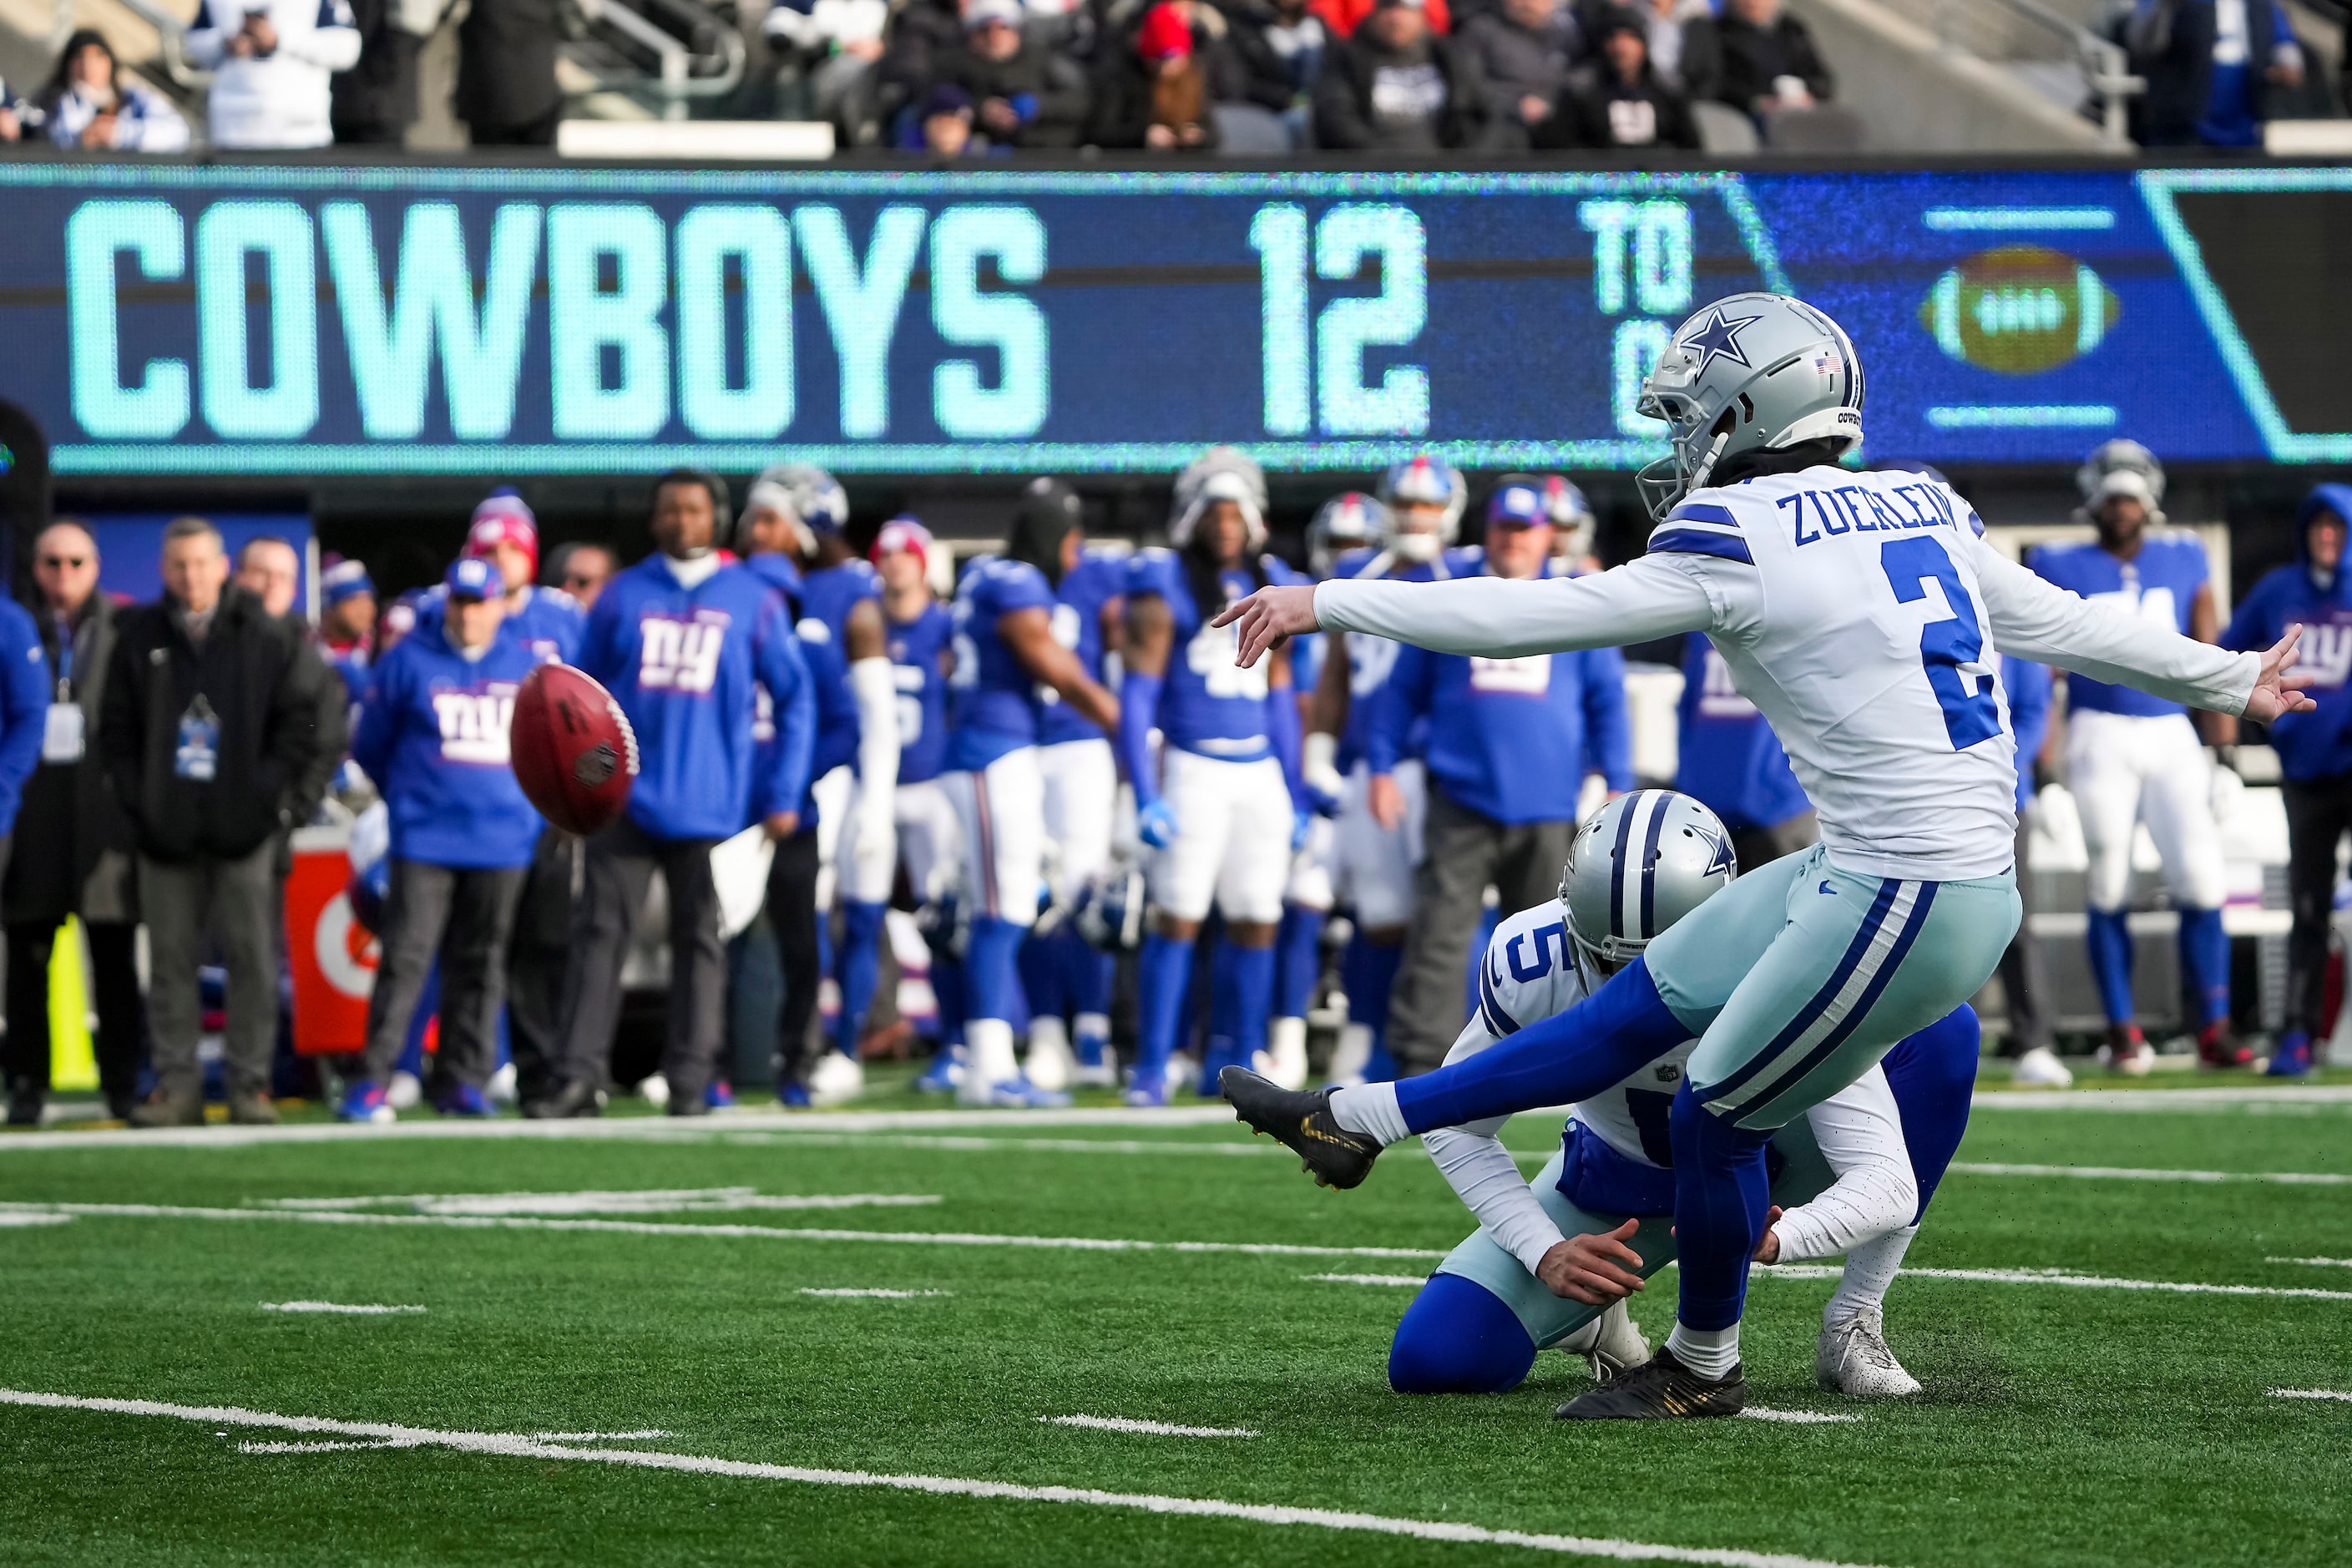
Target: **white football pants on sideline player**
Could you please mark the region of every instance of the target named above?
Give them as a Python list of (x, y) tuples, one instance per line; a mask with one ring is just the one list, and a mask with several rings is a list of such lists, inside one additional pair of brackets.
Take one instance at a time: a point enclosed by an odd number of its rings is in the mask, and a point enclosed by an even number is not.
[(1279, 921), (1289, 865), (1294, 812), (1280, 763), (1271, 756), (1245, 763), (1210, 758), (1170, 745), (1162, 754), (1161, 793), (1175, 816), (1176, 837), (1168, 847), (1153, 853), (1148, 873), (1152, 902), (1173, 919), (1195, 921), (1205, 919), (1213, 903), (1230, 922), (1271, 924)]
[(1044, 811), (1046, 836), (1057, 848), (1055, 896), (1066, 903), (1104, 868), (1110, 858), (1118, 787), (1117, 763), (1111, 742), (1102, 738), (1061, 742), (1038, 748), (1036, 753), (1044, 784)]
[(817, 811), (817, 841), (819, 871), (814, 898), (820, 912), (831, 909), (837, 882), (837, 859), (840, 843), (856, 785), (855, 773), (849, 765), (843, 764), (829, 771), (813, 783), (810, 792)]
[(898, 805), (894, 789), (892, 825), (885, 826), (870, 819), (866, 810), (864, 781), (852, 777), (843, 807), (844, 819), (837, 830), (835, 864), (839, 889), (845, 900), (869, 904), (888, 902), (898, 855), (895, 822)]
[(961, 831), (956, 810), (939, 776), (929, 780), (897, 785), (894, 804), (898, 854), (907, 871), (909, 888), (918, 904), (932, 904), (950, 889), (961, 862)]
[(993, 917), (1024, 928), (1035, 922), (1045, 852), (1044, 784), (1034, 747), (1021, 747), (1003, 754), (981, 772), (950, 772), (937, 780), (955, 813), (961, 837), (961, 885), (969, 915)]
[(2221, 837), (2211, 807), (2211, 763), (2190, 720), (2185, 715), (2133, 716), (2084, 710), (2067, 715), (2068, 786), (2077, 807), (2088, 857), (2087, 903), (2103, 913), (2122, 910), (2129, 899), (2134, 826), (2145, 822), (2161, 859), (2166, 883), (2176, 906), (2200, 910), (2222, 907), (2227, 889)]

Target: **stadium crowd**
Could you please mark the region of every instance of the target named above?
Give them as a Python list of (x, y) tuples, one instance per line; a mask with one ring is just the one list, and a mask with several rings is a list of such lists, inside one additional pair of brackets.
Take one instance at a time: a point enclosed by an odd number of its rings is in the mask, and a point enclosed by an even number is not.
[[(1362, 152), (1424, 155), (1702, 146), (1702, 105), (1750, 120), (1767, 144), (1852, 145), (1832, 74), (1808, 26), (1779, 0), (777, 0), (733, 16), (756, 57), (740, 87), (709, 111), (725, 116), (828, 121), (842, 146), (958, 159), (1088, 148), (1155, 153)], [(454, 10), (435, 0), (205, 0), (183, 40), (188, 63), (209, 73), (204, 139), (224, 151), (402, 145), (421, 116), (423, 47)], [(2335, 112), (2280, 0), (2122, 0), (2103, 27), (2146, 88), (2131, 100), (2131, 135), (2143, 145), (2256, 146), (2272, 115)], [(593, 0), (514, 0), (470, 6), (456, 26), (458, 64), (450, 106), (474, 146), (551, 146), (568, 106), (557, 69), (562, 41), (586, 36), (602, 9)], [(192, 129), (170, 99), (125, 72), (103, 33), (85, 28), (69, 37), (48, 80), (29, 96), (0, 89), (0, 140), (127, 153), (181, 153)], [(1807, 134), (1794, 121), (1838, 121)]]
[[(423, 1096), (446, 1114), (488, 1116), (509, 1091), (534, 1116), (595, 1115), (619, 1076), (687, 1116), (733, 1103), (738, 1079), (763, 1079), (784, 1105), (838, 1103), (862, 1091), (866, 1058), (930, 1049), (921, 1085), (979, 1106), (1053, 1106), (1089, 1084), (1152, 1106), (1238, 1062), (1305, 1082), (1310, 1012), (1339, 1025), (1321, 1074), (1344, 1085), (1432, 1069), (1469, 1015), (1485, 931), (1554, 897), (1577, 820), (1634, 784), (1623, 656), (1613, 650), (1493, 659), (1434, 654), (1363, 635), (1316, 634), (1244, 671), (1214, 610), (1269, 582), (1555, 576), (1596, 571), (1591, 509), (1563, 476), (1505, 474), (1473, 501), (1465, 475), (1426, 454), (1319, 508), (1296, 564), (1272, 551), (1264, 474), (1221, 447), (1177, 476), (1164, 548), (1086, 539), (1076, 493), (1042, 477), (1013, 506), (1002, 547), (961, 561), (914, 516), (893, 517), (854, 550), (846, 495), (823, 469), (787, 462), (760, 474), (738, 507), (724, 479), (683, 469), (656, 481), (643, 560), (583, 542), (542, 552), (536, 518), (511, 489), (484, 499), (441, 583), (381, 605), (363, 564), (328, 558), (315, 628), (295, 611), (300, 559), (283, 538), (252, 539), (232, 562), (212, 523), (184, 517), (163, 531), (160, 597), (134, 605), (107, 595), (92, 531), (60, 520), (35, 540), (25, 603), (0, 599), (0, 912), (6, 922), (9, 1121), (37, 1124), (49, 1090), (50, 959), (68, 915), (87, 938), (100, 1077), (111, 1112), (145, 1127), (204, 1121), (206, 964), (220, 964), (221, 1097), (234, 1121), (269, 1121), (281, 1044), (282, 894), (291, 828), (354, 813), (349, 895), (379, 954), (363, 1052), (337, 1064), (341, 1114), (379, 1120)], [(2095, 451), (2081, 475), (2089, 542), (2042, 548), (2031, 563), (2050, 581), (2237, 648), (2306, 624), (2320, 710), (2274, 725), (2293, 844), (2289, 1019), (2271, 1070), (2301, 1072), (2319, 1028), (2336, 843), (2352, 826), (2344, 742), (2347, 486), (2318, 486), (2299, 520), (2300, 559), (2258, 583), (2224, 624), (2195, 536), (2162, 527), (2162, 467), (2122, 440)], [(2125, 1074), (2150, 1067), (2131, 991), (2129, 844), (2144, 823), (2162, 855), (2205, 1064), (2242, 1068), (2252, 1054), (2234, 1035), (2211, 780), (2236, 735), (2126, 689), (2071, 679), (2064, 744), (2050, 743), (2050, 672), (2006, 659), (2022, 805), (2041, 778), (2066, 777), (2091, 860), (2089, 956), (2110, 1026), (2100, 1056)], [(1814, 818), (1779, 742), (1703, 637), (1683, 647), (1677, 787), (1714, 811), (1748, 869), (1815, 841)], [(544, 823), (514, 777), (508, 726), (524, 678), (554, 660), (602, 680), (631, 722), (638, 767), (625, 816), (583, 841)], [(2021, 933), (2004, 968), (2010, 1053), (2024, 1083), (2063, 1083), (2032, 942)], [(615, 1058), (625, 983), (667, 994), (658, 1064)], [(666, 921), (667, 968), (632, 969), (656, 920)], [(146, 927), (144, 999), (133, 932)]]

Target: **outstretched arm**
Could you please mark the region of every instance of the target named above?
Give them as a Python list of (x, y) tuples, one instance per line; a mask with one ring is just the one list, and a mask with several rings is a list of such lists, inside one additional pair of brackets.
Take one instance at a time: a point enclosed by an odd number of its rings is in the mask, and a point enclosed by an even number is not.
[(1628, 644), (1713, 626), (1721, 610), (1706, 584), (1675, 553), (1644, 556), (1624, 566), (1585, 577), (1530, 580), (1477, 577), (1432, 584), (1331, 580), (1314, 587), (1266, 588), (1223, 610), (1214, 624), (1241, 623), (1238, 662), (1246, 668), (1284, 637), (1318, 629), (1371, 633), (1441, 652), (1493, 657), (1515, 657)]

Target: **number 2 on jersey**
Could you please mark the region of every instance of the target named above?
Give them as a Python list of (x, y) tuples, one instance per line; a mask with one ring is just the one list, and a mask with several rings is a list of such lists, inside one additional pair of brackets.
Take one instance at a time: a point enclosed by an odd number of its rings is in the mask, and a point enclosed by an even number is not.
[(1927, 678), (1936, 695), (1954, 749), (1961, 751), (2001, 733), (2000, 708), (1988, 678), (1979, 690), (1979, 677), (1970, 671), (1983, 658), (1984, 639), (1974, 603), (1941, 543), (1933, 538), (1916, 536), (1885, 542), (1881, 547), (1881, 562), (1899, 603), (1915, 603), (1927, 597), (1925, 583), (1931, 578), (1940, 585), (1952, 616), (1925, 624), (1920, 633), (1920, 653)]

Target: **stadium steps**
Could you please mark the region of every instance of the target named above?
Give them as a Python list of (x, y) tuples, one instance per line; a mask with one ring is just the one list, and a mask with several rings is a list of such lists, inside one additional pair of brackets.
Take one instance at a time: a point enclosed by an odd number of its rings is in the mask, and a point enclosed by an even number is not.
[[(2037, 25), (1993, 0), (1790, 0), (1791, 8), (1804, 19), (1838, 82), (1838, 100), (1864, 121), (1871, 152), (2029, 153), (2126, 155), (2130, 150), (2076, 110), (2087, 93), (2070, 35), (2050, 25)], [(2095, 7), (2101, 0), (2055, 0), (2077, 7)]]

